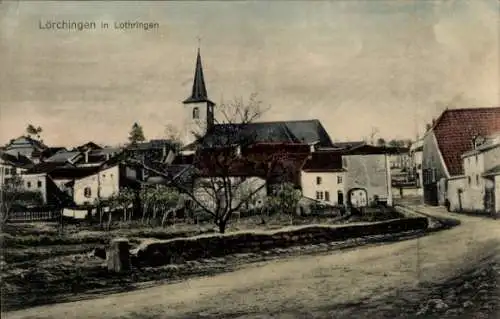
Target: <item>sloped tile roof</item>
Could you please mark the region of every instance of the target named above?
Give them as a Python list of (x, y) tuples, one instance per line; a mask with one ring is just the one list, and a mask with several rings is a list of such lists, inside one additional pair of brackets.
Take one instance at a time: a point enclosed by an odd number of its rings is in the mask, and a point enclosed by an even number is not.
[(27, 157), (20, 154), (17, 156), (12, 155), (4, 152), (0, 152), (0, 156), (2, 160), (11, 165), (16, 167), (23, 168), (29, 168), (33, 166), (33, 162), (28, 158)]
[(481, 175), (485, 176), (489, 176), (500, 175), (500, 165), (498, 165), (486, 171)]
[(68, 161), (72, 159), (78, 155), (82, 153), (81, 152), (75, 151), (61, 151), (46, 159), (47, 162), (58, 162), (63, 163)]
[(487, 108), (477, 108), (449, 109), (443, 112), (441, 116), (436, 121), (432, 129), (438, 142), (438, 146), (442, 155), (450, 176), (461, 175), (464, 173), (462, 165), (461, 155), (473, 148), (473, 138), (479, 135), (484, 136), (492, 135), (496, 132), (500, 131), (500, 107), (491, 107)]
[(303, 168), (304, 171), (315, 172), (339, 172), (343, 170), (342, 157), (341, 153), (337, 152), (323, 152), (319, 151), (317, 152), (313, 152), (310, 157), (306, 162)]
[(248, 145), (256, 143), (297, 143), (310, 144), (317, 143), (318, 146), (329, 147), (333, 146), (331, 139), (319, 120), (303, 120), (299, 121), (258, 122), (245, 124), (219, 124), (214, 126), (200, 141), (202, 147), (214, 147), (229, 146), (233, 144)]
[(213, 102), (209, 101), (205, 82), (204, 77), (200, 51), (198, 50), (194, 77), (191, 96), (182, 103), (186, 104), (190, 103), (207, 102), (213, 104)]

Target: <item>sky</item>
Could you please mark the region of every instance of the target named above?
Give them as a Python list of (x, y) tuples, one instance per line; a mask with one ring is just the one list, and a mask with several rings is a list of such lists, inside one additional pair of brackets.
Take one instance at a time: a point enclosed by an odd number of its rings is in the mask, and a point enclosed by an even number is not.
[[(378, 0), (374, 1), (242, 1), (94, 2), (0, 1), (0, 144), (23, 134), (28, 123), (43, 127), (42, 137), (48, 145), (70, 146), (92, 141), (109, 145), (124, 143), (134, 122), (141, 123), (147, 138), (165, 138), (165, 125), (178, 126), (184, 109), (181, 102), (190, 95), (199, 36), (208, 95), (217, 104), (239, 98), (247, 99), (253, 92), (270, 109), (260, 120), (286, 120), (319, 119), (334, 141), (360, 140), (376, 130), (378, 138), (415, 138), (417, 133), (422, 134), (426, 124), (448, 107), (487, 107), (500, 105), (499, 26), (500, 1), (495, 0), (445, 1)], [(61, 20), (105, 22), (128, 21), (157, 22), (160, 28), (151, 31), (103, 29), (77, 31), (40, 29), (40, 22)]]

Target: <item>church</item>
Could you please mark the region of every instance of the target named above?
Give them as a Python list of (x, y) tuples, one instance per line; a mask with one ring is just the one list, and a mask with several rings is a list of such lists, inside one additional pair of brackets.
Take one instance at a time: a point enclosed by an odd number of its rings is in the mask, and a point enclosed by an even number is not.
[(248, 142), (250, 136), (253, 143), (264, 143), (305, 144), (320, 147), (333, 147), (333, 143), (324, 127), (317, 119), (309, 120), (239, 123), (222, 123), (218, 121), (215, 115), (217, 108), (216, 104), (209, 98), (203, 71), (201, 55), (198, 48), (194, 77), (191, 94), (183, 103), (183, 127), (181, 135), (185, 153), (192, 152), (200, 147), (204, 148), (219, 147), (238, 144), (243, 139)]
[[(226, 123), (217, 121), (217, 105), (209, 97), (204, 75), (201, 54), (198, 48), (193, 82), (190, 96), (183, 101), (183, 128), (181, 138), (184, 146), (172, 164), (179, 164), (197, 168), (200, 178), (223, 176), (250, 178), (256, 178), (267, 184), (267, 194), (274, 185), (290, 182), (307, 198), (337, 206), (345, 205), (344, 196), (349, 203), (356, 194), (364, 198), (358, 201), (364, 205), (377, 201), (383, 201), (392, 204), (391, 177), (388, 167), (388, 150), (367, 144), (363, 142), (353, 145), (349, 143), (334, 143), (319, 119), (238, 123)], [(221, 153), (224, 160), (217, 158)]]

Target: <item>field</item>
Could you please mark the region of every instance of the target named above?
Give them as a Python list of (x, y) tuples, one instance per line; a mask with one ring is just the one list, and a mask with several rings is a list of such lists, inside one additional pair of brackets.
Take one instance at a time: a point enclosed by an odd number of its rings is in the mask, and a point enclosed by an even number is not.
[[(296, 249), (267, 251), (257, 254), (240, 254), (211, 260), (191, 261), (176, 265), (153, 267), (134, 268), (130, 275), (112, 275), (106, 270), (105, 260), (96, 256), (93, 251), (105, 248), (111, 238), (122, 237), (128, 238), (133, 247), (145, 240), (154, 239), (166, 239), (191, 236), (215, 232), (216, 227), (210, 223), (198, 224), (179, 223), (165, 227), (150, 227), (135, 223), (117, 223), (108, 231), (101, 230), (98, 225), (66, 225), (62, 233), (56, 223), (32, 223), (30, 224), (5, 224), (1, 235), (3, 250), (1, 258), (2, 278), (2, 309), (19, 308), (71, 299), (86, 294), (93, 294), (133, 289), (140, 283), (163, 280), (172, 281), (194, 276), (206, 275), (231, 270), (240, 263), (256, 261), (268, 258), (279, 258), (284, 254), (313, 252), (329, 247), (303, 247)], [(260, 217), (250, 217), (238, 219), (231, 222), (228, 231), (263, 229), (277, 229), (288, 225), (325, 224), (344, 224), (361, 221), (387, 220), (400, 217), (398, 213), (387, 211), (383, 213), (352, 217), (330, 216), (302, 217), (279, 215), (266, 218), (265, 225)], [(352, 245), (356, 240), (352, 240), (345, 244)]]

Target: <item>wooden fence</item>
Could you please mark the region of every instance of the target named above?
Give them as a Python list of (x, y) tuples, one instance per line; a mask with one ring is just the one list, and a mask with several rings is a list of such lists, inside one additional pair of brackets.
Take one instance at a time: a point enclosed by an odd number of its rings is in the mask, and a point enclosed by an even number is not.
[(61, 216), (61, 211), (59, 210), (41, 211), (36, 210), (32, 211), (10, 212), (8, 220), (10, 222), (23, 222), (44, 221), (52, 221), (59, 220)]

